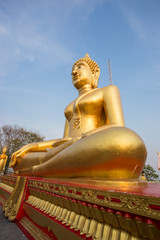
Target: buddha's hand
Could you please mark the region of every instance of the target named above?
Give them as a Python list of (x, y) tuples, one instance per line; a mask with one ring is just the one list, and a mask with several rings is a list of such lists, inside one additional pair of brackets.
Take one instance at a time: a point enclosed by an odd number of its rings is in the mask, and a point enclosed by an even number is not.
[[(52, 144), (52, 147), (56, 147), (60, 145), (64, 144), (64, 148), (72, 144), (78, 140), (82, 138), (82, 136), (78, 136), (73, 138), (69, 137), (57, 140), (56, 142)], [(65, 144), (66, 142), (66, 146)]]
[(10, 163), (10, 167), (13, 167), (16, 163), (17, 158), (19, 158), (19, 159), (26, 155), (26, 153), (36, 151), (34, 150), (38, 148), (38, 144), (34, 143), (35, 144), (29, 144), (23, 147), (17, 151), (13, 153), (11, 159)]
[(11, 160), (9, 164), (9, 167), (13, 167), (16, 163), (17, 156), (16, 158), (16, 156), (20, 150), (19, 150), (15, 152), (14, 152), (11, 157)]
[(62, 139), (56, 140), (57, 141), (53, 143), (52, 146), (52, 147), (56, 147), (69, 141), (73, 140), (73, 138), (69, 137), (67, 137)]

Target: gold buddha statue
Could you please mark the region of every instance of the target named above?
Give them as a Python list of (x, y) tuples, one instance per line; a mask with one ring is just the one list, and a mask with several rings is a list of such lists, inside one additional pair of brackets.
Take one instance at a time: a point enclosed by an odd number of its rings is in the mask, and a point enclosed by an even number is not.
[(0, 156), (0, 173), (4, 172), (5, 171), (5, 167), (7, 162), (8, 156), (6, 154), (7, 150), (7, 146), (5, 146), (2, 150), (2, 154)]
[(141, 181), (147, 181), (147, 177), (146, 179), (145, 174), (143, 170), (140, 178)]
[(66, 120), (63, 138), (26, 145), (12, 155), (10, 166), (14, 168), (16, 174), (26, 176), (55, 177), (90, 177), (112, 179), (134, 179), (139, 178), (147, 156), (146, 148), (141, 138), (133, 131), (125, 127), (125, 126), (119, 91), (116, 86), (111, 85), (101, 88), (97, 88), (100, 72), (99, 66), (86, 53), (86, 57), (80, 59), (73, 65), (72, 72), (72, 81), (79, 94), (77, 98), (67, 106), (64, 112)]

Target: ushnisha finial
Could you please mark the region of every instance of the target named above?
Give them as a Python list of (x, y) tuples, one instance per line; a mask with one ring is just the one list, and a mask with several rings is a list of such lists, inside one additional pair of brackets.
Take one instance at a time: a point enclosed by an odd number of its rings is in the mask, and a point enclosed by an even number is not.
[(90, 58), (89, 54), (87, 53), (86, 52), (85, 58)]

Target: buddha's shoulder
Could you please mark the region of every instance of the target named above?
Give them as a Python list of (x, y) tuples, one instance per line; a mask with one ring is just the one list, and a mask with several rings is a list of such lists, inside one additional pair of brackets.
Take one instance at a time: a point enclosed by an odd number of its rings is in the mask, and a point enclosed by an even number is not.
[(117, 86), (113, 85), (110, 85), (106, 86), (102, 88), (104, 91), (117, 90), (119, 88)]
[(97, 88), (95, 93), (99, 94), (103, 94), (104, 92), (117, 91), (119, 90), (117, 86), (113, 85), (109, 85), (101, 88)]

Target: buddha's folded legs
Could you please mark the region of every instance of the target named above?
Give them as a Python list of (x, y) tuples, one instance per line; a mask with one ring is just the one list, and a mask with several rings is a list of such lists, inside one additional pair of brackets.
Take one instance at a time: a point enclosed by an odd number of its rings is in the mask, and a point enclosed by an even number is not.
[(98, 132), (86, 137), (79, 140), (63, 150), (47, 161), (41, 164), (20, 172), (18, 172), (22, 175), (27, 175), (49, 177), (95, 177), (118, 178), (137, 178), (139, 177), (146, 159), (147, 154), (145, 146), (142, 140), (136, 133), (131, 130), (124, 127), (113, 127), (108, 129)]

